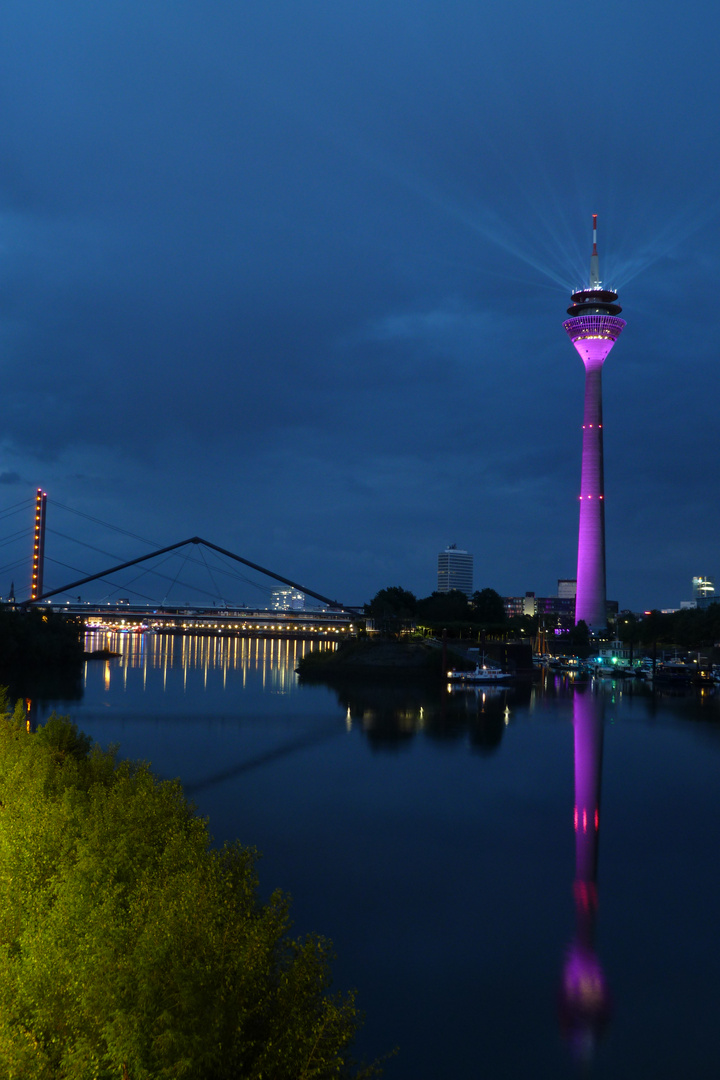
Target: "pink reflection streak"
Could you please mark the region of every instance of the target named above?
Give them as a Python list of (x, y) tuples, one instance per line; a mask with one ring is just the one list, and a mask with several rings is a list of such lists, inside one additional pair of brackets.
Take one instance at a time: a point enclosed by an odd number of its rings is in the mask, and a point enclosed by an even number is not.
[(597, 871), (603, 732), (602, 704), (589, 692), (576, 689), (573, 702), (575, 784), (574, 826), (576, 853), (576, 872), (573, 890), (576, 916), (575, 936), (567, 952), (563, 969), (560, 996), (560, 1016), (561, 1028), (576, 1056), (586, 1060), (592, 1056), (597, 1041), (610, 1018), (610, 997), (606, 980), (595, 950), (595, 925), (598, 902), (597, 885)]

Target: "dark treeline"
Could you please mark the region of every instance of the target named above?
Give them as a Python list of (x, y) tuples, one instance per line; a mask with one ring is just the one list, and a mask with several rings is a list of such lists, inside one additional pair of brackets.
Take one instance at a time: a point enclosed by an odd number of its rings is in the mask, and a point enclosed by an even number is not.
[(79, 665), (83, 657), (83, 639), (84, 627), (81, 620), (56, 613), (48, 609), (35, 608), (26, 612), (5, 607), (0, 609), (0, 667), (4, 673), (8, 671), (38, 671), (75, 664)]
[(374, 620), (376, 629), (385, 633), (397, 633), (410, 624), (435, 632), (446, 628), (450, 636), (461, 637), (476, 636), (482, 632), (497, 636), (528, 635), (535, 631), (538, 622), (533, 618), (525, 617), (507, 619), (502, 598), (494, 589), (486, 588), (475, 592), (469, 597), (459, 590), (452, 590), (446, 593), (433, 592), (429, 597), (420, 598), (399, 586), (381, 589), (365, 607), (365, 614)]
[(376, 1069), (360, 1070), (353, 1064), (349, 1049), (359, 1023), (353, 996), (330, 994), (330, 943), (315, 936), (296, 941), (289, 936), (288, 900), (276, 892), (266, 904), (258, 901), (253, 852), (237, 844), (214, 850), (205, 824), (187, 803), (178, 782), (159, 782), (145, 765), (117, 761), (114, 752), (102, 752), (68, 720), (53, 716), (35, 734), (28, 731), (21, 703), (11, 712), (4, 690), (0, 701), (0, 1076), (41, 1080), (149, 1080), (182, 1076), (198, 1080), (263, 1080), (325, 1080), (376, 1075)]
[[(436, 592), (425, 598), (420, 598), (399, 586), (381, 589), (365, 608), (366, 615), (374, 620), (376, 629), (384, 633), (395, 634), (413, 624), (436, 633), (446, 628), (451, 637), (476, 637), (483, 632), (492, 637), (533, 636), (538, 630), (538, 617), (523, 616), (512, 618), (506, 616), (502, 597), (490, 587), (476, 592), (469, 598), (457, 589), (444, 594)], [(720, 602), (703, 609), (683, 609), (669, 613), (653, 611), (642, 616), (623, 611), (608, 629), (608, 637), (616, 636), (623, 641), (649, 650), (656, 645), (694, 650), (711, 647), (720, 642)], [(592, 649), (584, 622), (563, 635), (562, 644), (581, 655), (588, 654)]]
[(715, 603), (706, 608), (700, 609), (683, 609), (669, 613), (653, 611), (641, 618), (629, 612), (620, 613), (617, 625), (618, 637), (625, 642), (649, 648), (654, 645), (675, 646), (691, 650), (711, 647), (720, 641), (720, 603)]

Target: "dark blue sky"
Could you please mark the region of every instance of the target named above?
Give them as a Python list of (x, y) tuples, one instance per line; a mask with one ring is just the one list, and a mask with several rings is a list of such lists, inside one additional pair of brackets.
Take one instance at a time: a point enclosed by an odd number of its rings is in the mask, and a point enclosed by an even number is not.
[[(562, 327), (570, 289), (587, 280), (592, 212), (599, 213), (601, 277), (618, 288), (628, 326), (606, 363), (604, 380), (608, 593), (624, 607), (674, 606), (689, 595), (694, 573), (719, 573), (717, 342), (719, 10), (709, 5), (532, 3), (520, 0), (491, 5), (453, 0), (182, 2), (5, 0), (0, 15), (0, 349), (3, 393), (0, 510), (44, 486), (51, 498), (164, 544), (197, 533), (330, 596), (361, 603), (389, 583), (426, 595), (435, 587), (437, 552), (451, 541), (475, 553), (475, 587), (554, 594), (558, 577), (575, 576), (583, 367)], [(90, 571), (99, 565), (51, 533), (47, 554)], [(144, 553), (130, 538), (112, 542), (121, 558)], [(49, 563), (45, 583), (59, 586), (68, 575)], [(89, 522), (84, 538), (102, 543)]]

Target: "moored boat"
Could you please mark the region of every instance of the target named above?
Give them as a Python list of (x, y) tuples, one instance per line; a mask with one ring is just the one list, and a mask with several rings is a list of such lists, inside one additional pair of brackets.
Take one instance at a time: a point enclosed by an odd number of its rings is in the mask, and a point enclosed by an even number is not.
[(502, 681), (506, 681), (512, 678), (511, 674), (502, 670), (499, 666), (488, 662), (483, 659), (483, 664), (477, 663), (475, 669), (466, 671), (454, 669), (448, 671), (447, 676), (450, 682), (470, 684), (496, 683)]

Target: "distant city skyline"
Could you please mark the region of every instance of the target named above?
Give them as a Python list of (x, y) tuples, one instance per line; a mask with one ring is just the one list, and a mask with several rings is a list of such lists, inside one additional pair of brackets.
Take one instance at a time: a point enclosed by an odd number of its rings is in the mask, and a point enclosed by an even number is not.
[[(150, 581), (155, 583), (154, 603), (162, 603), (168, 597), (159, 595), (172, 583), (174, 602), (203, 604), (228, 601), (279, 610), (289, 603), (294, 610), (301, 610), (306, 596), (298, 587), (277, 587), (272, 579), (234, 567), (225, 560), (214, 570), (204, 559), (190, 558), (181, 549), (177, 559), (185, 565), (183, 577), (175, 568), (148, 562), (142, 576), (141, 590), (116, 575), (104, 576), (83, 590), (83, 600), (94, 601), (104, 598), (114, 601), (127, 591), (134, 597), (130, 602), (142, 603), (149, 600)], [(576, 578), (556, 578), (556, 588), (544, 591), (534, 588), (504, 594), (489, 578), (476, 585), (473, 572), (473, 555), (450, 544), (437, 558), (439, 571), (442, 562), (443, 581), (439, 574), (435, 584), (440, 592), (460, 586), (468, 595), (476, 589), (492, 588), (505, 598), (507, 614), (569, 613), (574, 607), (577, 585)], [(47, 508), (47, 494), (38, 489), (36, 499), (28, 498), (8, 511), (0, 511), (0, 522), (13, 520), (16, 525), (21, 514), (27, 518), (24, 529), (17, 530), (5, 553), (12, 549), (18, 557), (0, 569), (7, 579), (5, 587), (0, 583), (0, 600), (16, 596), (20, 603), (30, 598), (32, 581), (38, 572), (38, 504), (45, 515)], [(688, 579), (674, 602), (657, 610), (670, 611), (685, 607), (705, 606), (716, 601), (714, 579), (705, 573)], [(77, 519), (86, 520), (86, 515), (62, 506), (63, 511), (73, 514), (77, 545), (87, 553), (88, 547)], [(640, 613), (658, 605), (642, 604), (634, 608), (612, 600), (607, 610), (629, 609)], [(461, 580), (454, 578), (448, 587), (448, 556), (455, 560), (453, 571), (466, 576)], [(76, 590), (54, 597), (54, 602), (61, 602), (66, 595), (71, 603), (77, 599)], [(414, 594), (420, 598), (429, 595), (433, 588), (428, 583)], [(104, 527), (127, 537), (127, 531), (108, 522)], [(50, 554), (48, 559), (56, 574), (62, 565)], [(68, 535), (51, 528), (50, 533), (70, 539)], [(51, 519), (59, 510), (51, 501)], [(352, 603), (341, 596), (337, 600), (352, 607)], [(68, 581), (70, 567), (65, 567), (64, 582)], [(107, 552), (105, 570), (113, 559)], [(225, 592), (219, 591), (218, 581), (223, 583)], [(142, 541), (140, 537), (131, 538), (135, 542)], [(405, 589), (406, 583), (395, 581)], [(16, 578), (21, 587), (15, 589)]]

